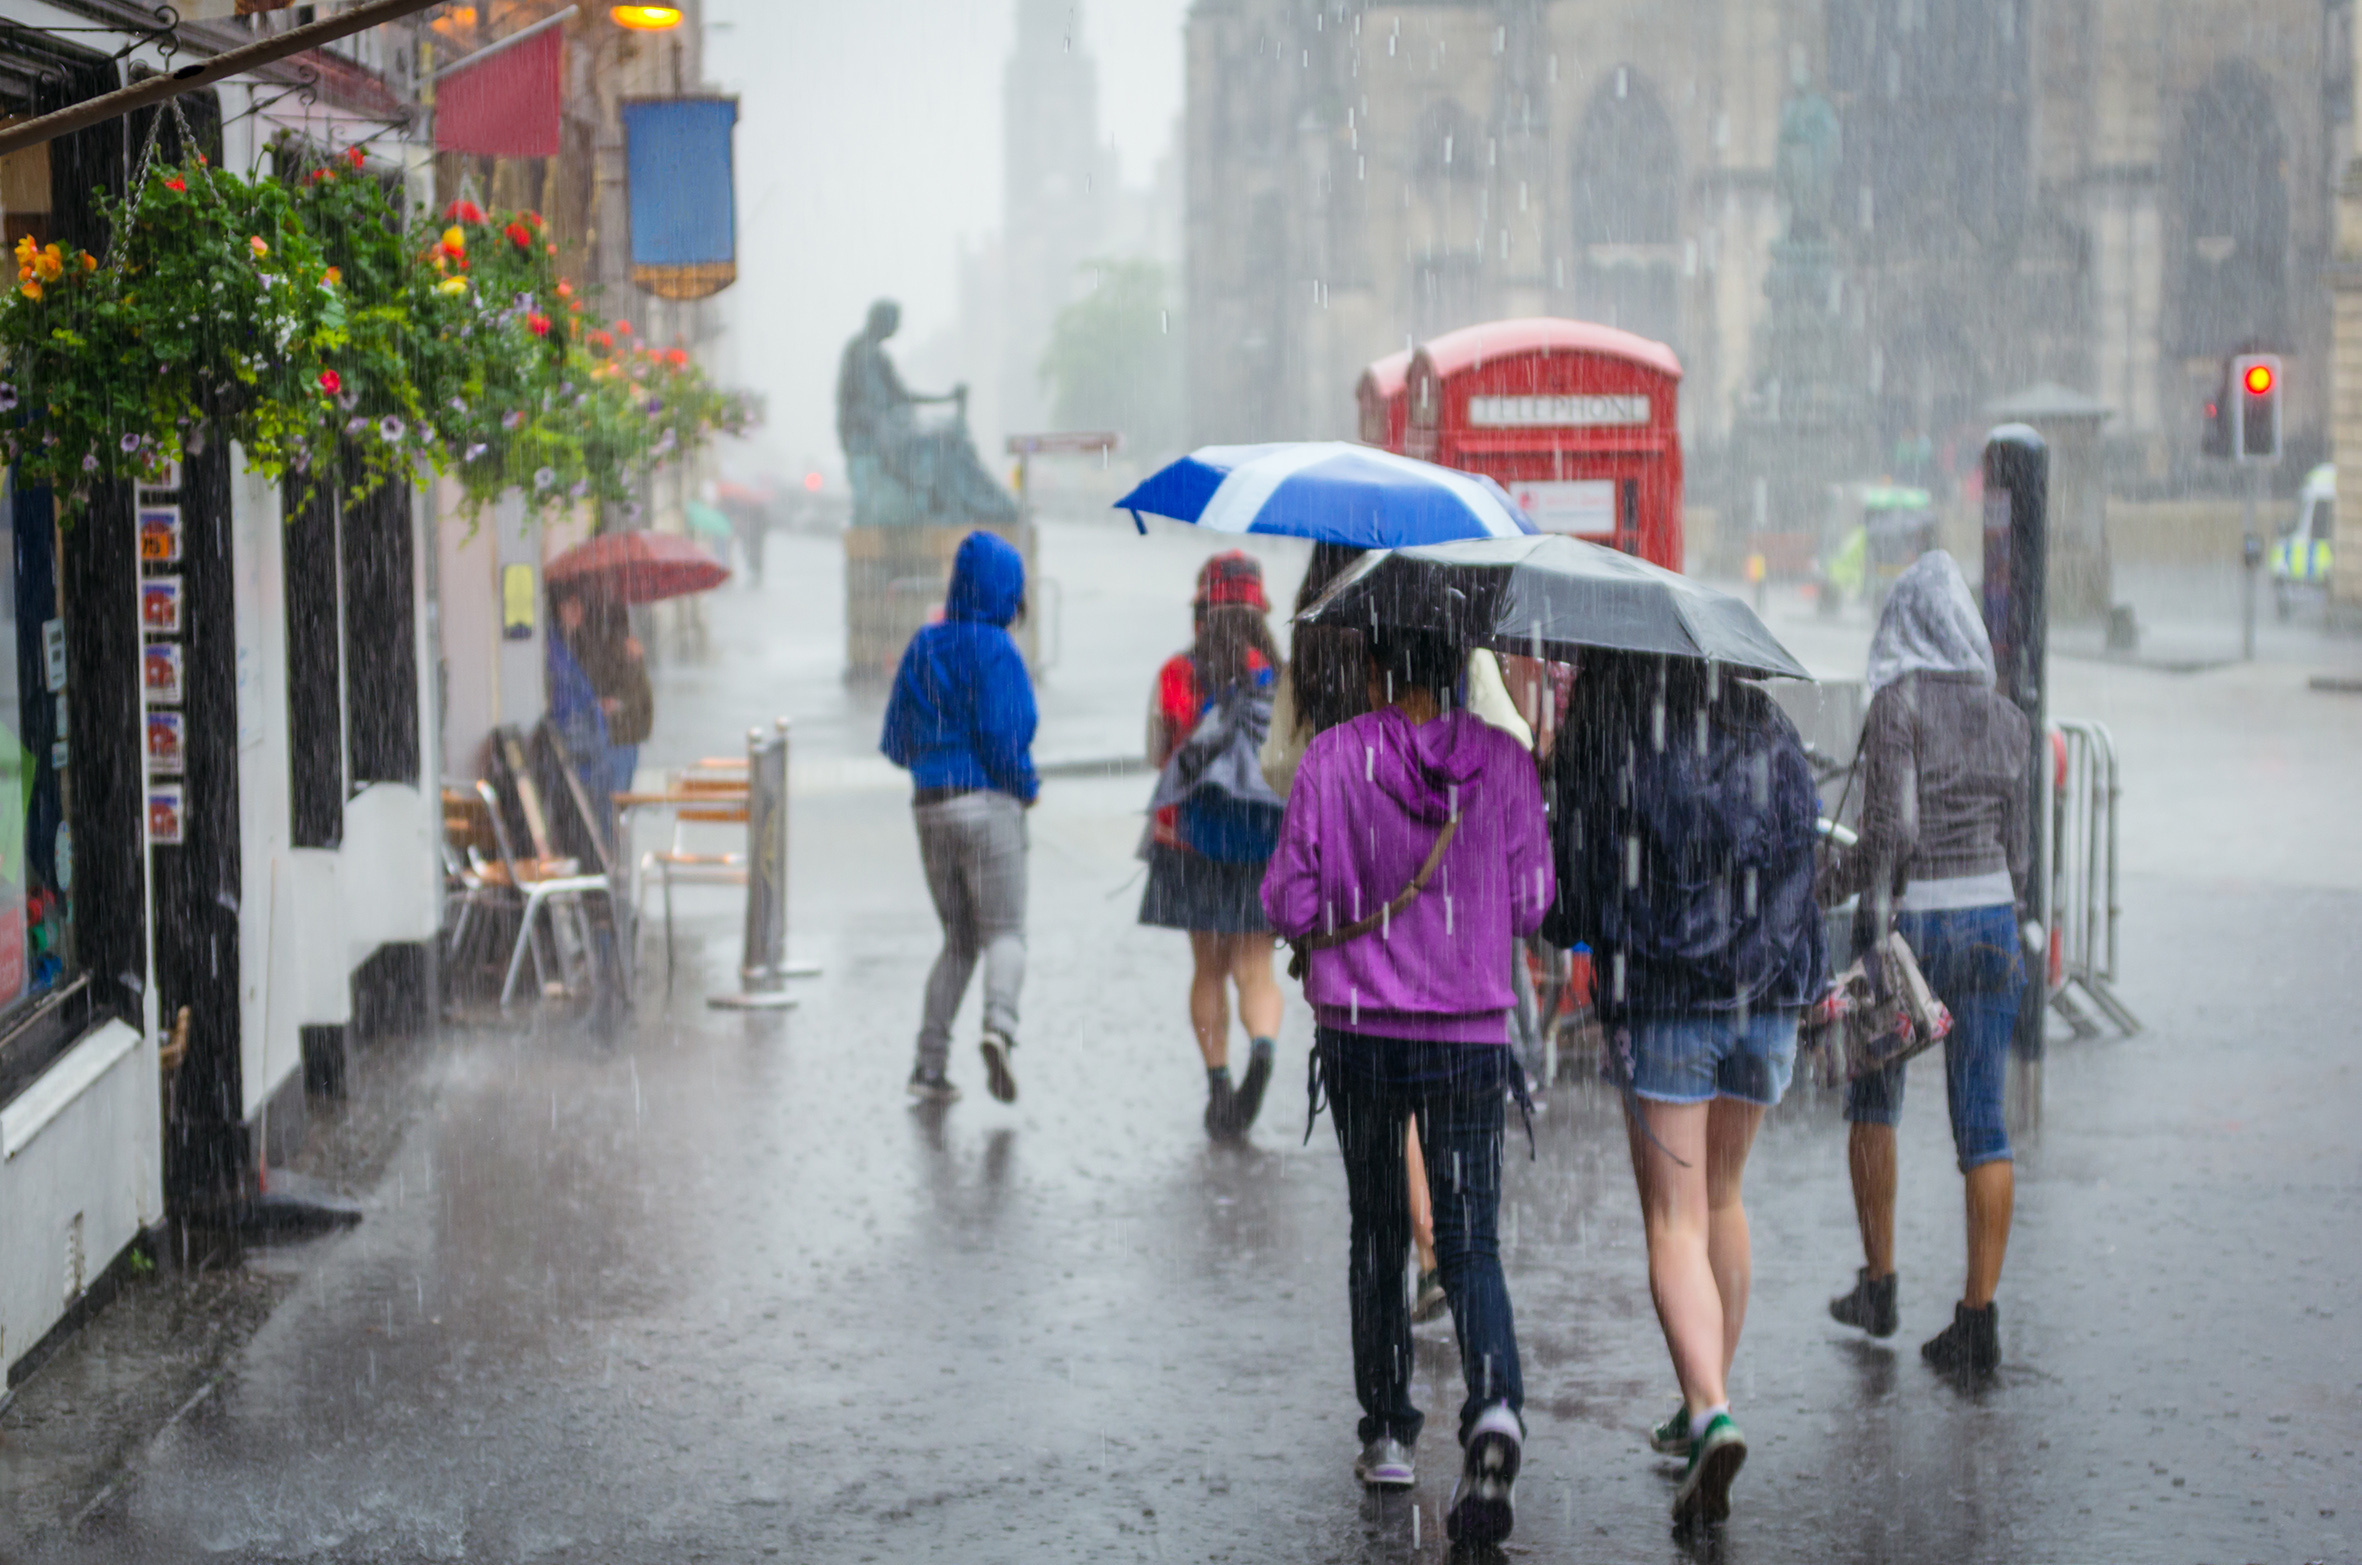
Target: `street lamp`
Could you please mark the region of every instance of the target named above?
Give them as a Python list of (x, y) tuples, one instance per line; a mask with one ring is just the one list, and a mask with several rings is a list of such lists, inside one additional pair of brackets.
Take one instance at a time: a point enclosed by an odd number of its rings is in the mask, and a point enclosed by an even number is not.
[(679, 6), (662, 4), (619, 4), (611, 7), (610, 16), (617, 25), (630, 30), (650, 32), (671, 30), (682, 22), (684, 13)]

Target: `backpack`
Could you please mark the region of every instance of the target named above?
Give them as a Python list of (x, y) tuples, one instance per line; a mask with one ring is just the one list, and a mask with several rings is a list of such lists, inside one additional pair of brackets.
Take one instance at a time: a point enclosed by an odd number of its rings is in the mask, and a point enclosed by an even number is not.
[(1260, 863), (1275, 851), (1285, 805), (1261, 775), (1260, 750), (1269, 728), (1273, 698), (1269, 687), (1241, 683), (1216, 695), (1190, 736), (1168, 759), (1151, 800), (1151, 810), (1177, 805), (1177, 830), (1185, 846), (1212, 861), (1227, 863)]

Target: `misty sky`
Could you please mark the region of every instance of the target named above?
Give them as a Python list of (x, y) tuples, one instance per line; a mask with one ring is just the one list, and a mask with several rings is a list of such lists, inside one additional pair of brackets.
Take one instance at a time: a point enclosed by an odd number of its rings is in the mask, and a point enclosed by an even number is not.
[[(741, 99), (737, 154), (739, 280), (727, 296), (736, 341), (714, 357), (724, 376), (766, 395), (769, 421), (762, 442), (786, 465), (817, 459), (833, 474), (840, 467), (831, 420), (837, 354), (878, 295), (897, 297), (904, 305), (904, 326), (894, 345), (903, 356), (955, 317), (958, 247), (997, 227), (1001, 194), (1000, 84), (1014, 33), (1015, 0), (900, 0), (894, 4), (844, 4), (837, 0), (708, 0), (707, 77)], [(1098, 62), (1103, 133), (1117, 148), (1127, 184), (1145, 184), (1181, 110), (1183, 0), (1082, 0), (1082, 40)]]

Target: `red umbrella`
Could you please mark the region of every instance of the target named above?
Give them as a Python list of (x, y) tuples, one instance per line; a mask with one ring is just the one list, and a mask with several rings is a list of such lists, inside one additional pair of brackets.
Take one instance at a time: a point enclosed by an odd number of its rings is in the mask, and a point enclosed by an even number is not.
[(566, 551), (548, 563), (543, 576), (550, 586), (581, 586), (632, 604), (643, 604), (709, 590), (729, 579), (730, 571), (685, 537), (642, 530), (605, 535)]

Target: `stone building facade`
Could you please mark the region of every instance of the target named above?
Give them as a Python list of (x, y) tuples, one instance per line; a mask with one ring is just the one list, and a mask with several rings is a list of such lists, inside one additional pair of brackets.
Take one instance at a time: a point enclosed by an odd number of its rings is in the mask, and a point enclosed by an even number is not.
[(1687, 367), (1683, 416), (1701, 500), (1736, 497), (1733, 433), (1777, 410), (1765, 331), (1767, 269), (1789, 220), (1776, 175), (1784, 106), (1818, 96), (1836, 111), (1834, 267), (1823, 302), (1857, 342), (1866, 463), (1965, 471), (1995, 399), (2049, 381), (2105, 403), (2111, 483), (2149, 494), (2225, 481), (2199, 453), (2200, 426), (2225, 355), (2254, 345), (2286, 357), (2289, 478), (2327, 454), (2334, 198), (2351, 138), (2351, 0), (2262, 0), (2238, 7), (2177, 0), (1448, 0), (1382, 6), (1351, 0), (1199, 0), (1187, 25), (1186, 177), (1191, 411), (1196, 439), (1352, 437), (1354, 379), (1367, 361), (1443, 330), (1491, 318), (1546, 313), (1607, 321), (1671, 342)]

